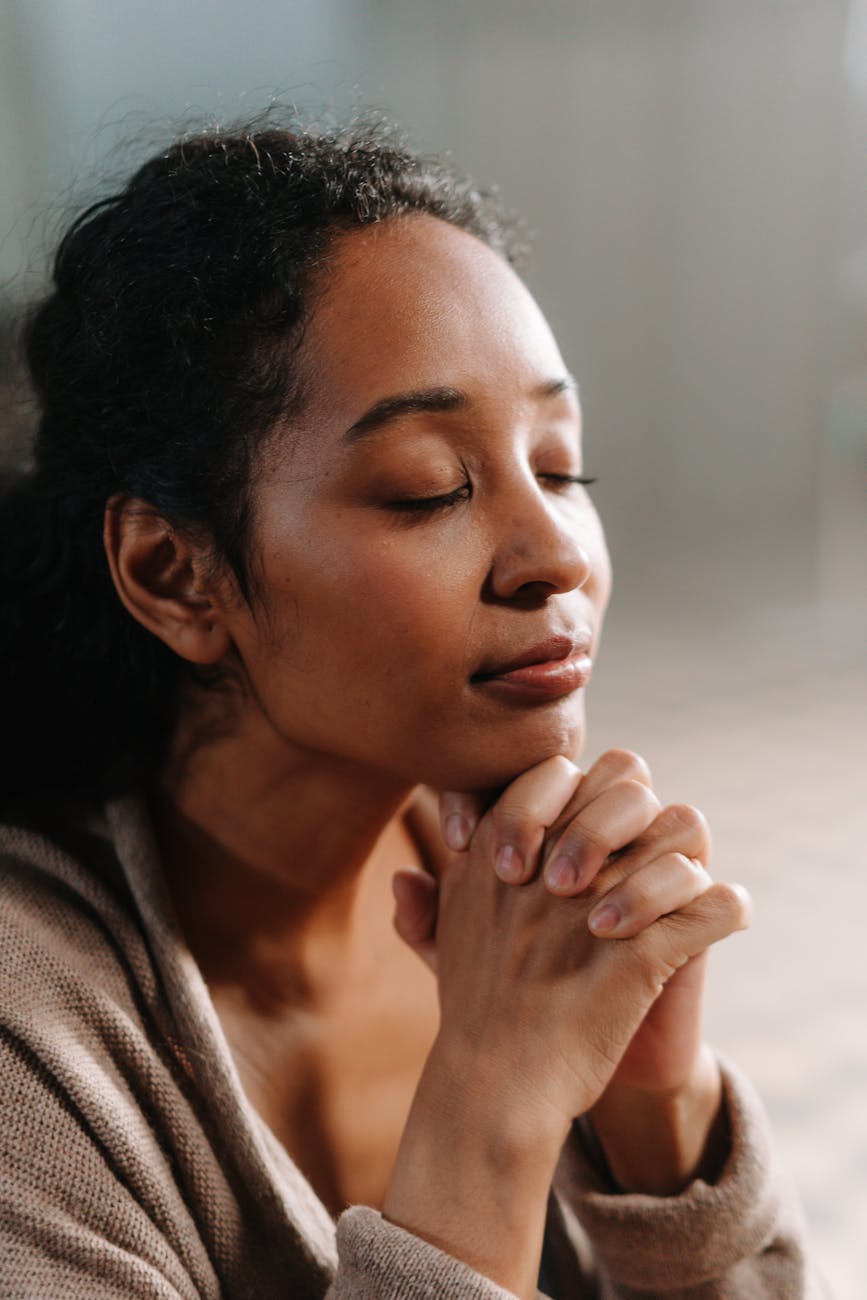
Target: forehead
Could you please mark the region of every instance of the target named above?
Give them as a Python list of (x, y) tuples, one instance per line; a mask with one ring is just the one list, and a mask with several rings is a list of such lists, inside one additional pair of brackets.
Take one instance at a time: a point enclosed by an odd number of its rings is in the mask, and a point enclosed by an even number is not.
[(454, 386), (481, 400), (503, 396), (512, 388), (526, 391), (564, 372), (562, 359), (545, 319), (525, 285), (503, 259), (475, 237), (431, 216), (412, 214), (340, 236), (322, 272), (300, 357), (311, 401), (320, 414), (348, 427), (367, 407), (392, 393), (434, 386)]

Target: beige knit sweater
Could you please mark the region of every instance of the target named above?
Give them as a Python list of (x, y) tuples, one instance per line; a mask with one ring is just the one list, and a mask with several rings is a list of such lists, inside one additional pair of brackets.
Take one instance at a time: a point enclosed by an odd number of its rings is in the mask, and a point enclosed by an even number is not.
[[(419, 1300), (423, 1297), (502, 1300), (509, 1292), (363, 1205), (350, 1207), (335, 1224), (307, 1182), (245, 1098), (208, 991), (173, 919), (144, 802), (130, 797), (109, 805), (103, 818), (39, 813), (0, 830), (0, 1295), (8, 1300), (169, 1300), (207, 1298), (370, 1300)], [(716, 1186), (697, 1181), (676, 1198), (616, 1193), (593, 1162), (577, 1124), (563, 1151), (549, 1202), (543, 1281), (547, 1294), (572, 1300), (644, 1297), (690, 1300), (797, 1300), (826, 1294), (807, 1260), (797, 1203), (775, 1164), (761, 1107), (749, 1085), (732, 1067), (724, 1066), (733, 1151)]]

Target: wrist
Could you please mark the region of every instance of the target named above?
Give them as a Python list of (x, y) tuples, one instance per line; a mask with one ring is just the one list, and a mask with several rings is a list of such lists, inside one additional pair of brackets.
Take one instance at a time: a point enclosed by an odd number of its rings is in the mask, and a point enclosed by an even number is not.
[(657, 1090), (612, 1084), (588, 1114), (614, 1179), (621, 1191), (666, 1196), (679, 1194), (695, 1177), (715, 1182), (728, 1154), (728, 1135), (720, 1070), (712, 1050), (705, 1045), (700, 1051), (689, 1079), (677, 1086)]
[(529, 1116), (516, 1116), (502, 1085), (496, 1089), (487, 1071), (461, 1068), (452, 1051), (434, 1048), (424, 1070), (412, 1106), (382, 1208), (383, 1217), (426, 1240), (520, 1296), (535, 1297), (549, 1189), (568, 1127), (534, 1132)]
[(518, 1165), (555, 1167), (574, 1118), (545, 1096), (537, 1080), (526, 1081), (519, 1064), (511, 1056), (501, 1061), (491, 1049), (481, 1050), (477, 1044), (439, 1034), (427, 1059), (416, 1094), (415, 1103), (444, 1127), (471, 1128), (481, 1141), (490, 1140), (504, 1158)]

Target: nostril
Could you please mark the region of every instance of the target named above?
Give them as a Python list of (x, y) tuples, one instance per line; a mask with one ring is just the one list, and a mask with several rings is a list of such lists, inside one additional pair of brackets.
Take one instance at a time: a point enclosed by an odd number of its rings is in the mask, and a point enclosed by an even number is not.
[(526, 546), (500, 555), (492, 566), (490, 584), (492, 592), (501, 599), (513, 599), (520, 594), (526, 600), (543, 601), (551, 596), (582, 588), (592, 576), (592, 563), (588, 550), (570, 538), (563, 544), (532, 547)]

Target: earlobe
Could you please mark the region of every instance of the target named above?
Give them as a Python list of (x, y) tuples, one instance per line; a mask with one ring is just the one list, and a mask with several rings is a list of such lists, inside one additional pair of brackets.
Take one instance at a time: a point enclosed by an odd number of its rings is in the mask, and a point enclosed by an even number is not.
[(116, 593), (132, 617), (184, 659), (200, 665), (215, 664), (231, 650), (232, 640), (223, 622), (219, 602), (206, 579), (206, 548), (181, 534), (147, 502), (118, 494), (107, 502), (104, 519), (104, 545)]

